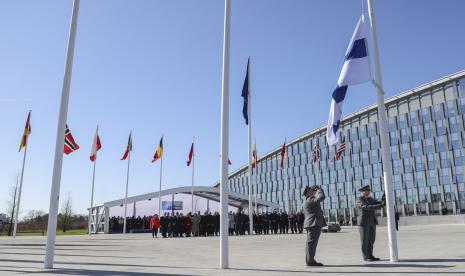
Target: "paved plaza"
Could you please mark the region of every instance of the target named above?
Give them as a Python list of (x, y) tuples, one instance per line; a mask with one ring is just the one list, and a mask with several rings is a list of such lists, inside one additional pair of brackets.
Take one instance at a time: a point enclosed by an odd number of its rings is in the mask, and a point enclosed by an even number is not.
[(305, 235), (279, 235), (230, 237), (230, 270), (218, 270), (219, 261), (218, 250), (219, 237), (199, 238), (174, 238), (153, 240), (149, 234), (77, 236), (58, 236), (54, 270), (43, 270), (45, 237), (19, 237), (15, 240), (5, 237), (0, 237), (0, 275), (26, 274), (41, 275), (177, 275), (305, 275), (312, 273), (321, 273), (327, 275), (397, 275), (401, 274), (416, 275), (465, 275), (465, 225), (436, 225), (432, 226), (403, 226), (398, 233), (400, 262), (392, 265), (388, 260), (386, 227), (379, 227), (375, 250), (376, 255), (384, 261), (373, 263), (363, 262), (361, 258), (358, 228), (346, 227), (339, 233), (323, 233), (320, 241), (317, 259), (327, 266), (320, 268), (305, 267), (304, 250)]

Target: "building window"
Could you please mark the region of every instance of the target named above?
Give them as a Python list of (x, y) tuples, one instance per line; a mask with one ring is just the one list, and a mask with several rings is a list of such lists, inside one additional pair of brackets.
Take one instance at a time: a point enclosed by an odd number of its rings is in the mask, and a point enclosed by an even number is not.
[(423, 155), (422, 146), (422, 145), (421, 141), (415, 141), (413, 142), (412, 143), (412, 151), (414, 156), (418, 156)]
[(393, 174), (395, 175), (399, 175), (401, 172), (401, 165), (400, 160), (393, 160), (392, 162), (393, 170)]
[(422, 108), (421, 111), (421, 118), (423, 123), (426, 123), (431, 122), (431, 115), (430, 108), (428, 107), (424, 108)]
[(451, 167), (451, 159), (450, 159), (447, 151), (445, 152), (440, 152), (439, 154), (440, 160), (440, 164), (441, 168), (447, 168)]
[(449, 129), (450, 133), (457, 133), (460, 129), (460, 125), (459, 121), (460, 121), (459, 117), (454, 117), (456, 116), (449, 118)]
[(419, 157), (415, 157), (415, 167), (416, 171), (424, 171), (426, 169), (425, 166), (425, 162), (424, 164), (422, 156), (417, 156)]
[(428, 170), (427, 173), (427, 182), (428, 186), (435, 186), (437, 185), (437, 181), (436, 172), (433, 170)]
[(439, 152), (448, 151), (447, 140), (446, 136), (438, 136), (436, 139), (436, 146)]
[(404, 161), (404, 171), (405, 173), (409, 173), (413, 172), (413, 163), (411, 158), (405, 158)]
[(388, 131), (393, 132), (391, 131), (396, 131), (397, 129), (396, 125), (396, 121), (395, 117), (388, 117)]
[(447, 120), (439, 120), (437, 121), (436, 122), (436, 132), (438, 136), (446, 134), (447, 130), (447, 124), (446, 126)]
[(415, 126), (417, 126), (419, 124), (419, 120), (417, 111), (412, 111), (408, 113), (408, 122), (410, 127)]
[(411, 127), (412, 137), (412, 141), (417, 141), (421, 139), (422, 138), (421, 131), (421, 126), (413, 126)]

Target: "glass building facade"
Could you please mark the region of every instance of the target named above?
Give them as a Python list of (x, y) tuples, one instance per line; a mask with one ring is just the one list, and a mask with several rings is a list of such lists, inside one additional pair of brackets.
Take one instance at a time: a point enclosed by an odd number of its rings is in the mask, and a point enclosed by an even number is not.
[[(393, 176), (392, 183), (395, 193), (395, 205), (401, 215), (429, 215), (440, 214), (441, 207), (446, 206), (450, 213), (465, 213), (465, 71), (456, 73), (400, 94), (385, 101), (388, 119), (388, 128)], [(324, 213), (331, 222), (342, 216), (347, 219), (355, 215), (357, 211), (354, 207), (359, 187), (370, 184), (375, 198), (380, 199), (384, 193), (383, 176), (377, 113), (377, 107), (373, 105), (341, 119), (340, 140), (345, 139), (346, 150), (339, 160), (335, 160), (335, 154), (339, 145), (329, 146), (326, 141), (326, 126), (312, 131), (288, 143), (283, 169), (281, 165), (280, 147), (259, 158), (253, 177), (252, 188), (258, 198), (279, 203), (282, 209), (289, 212), (301, 210), (303, 188), (308, 185), (321, 185), (327, 196), (323, 204)], [(244, 166), (230, 174), (229, 189), (248, 195), (247, 166)], [(312, 152), (317, 144), (319, 151), (319, 157), (312, 161)]]

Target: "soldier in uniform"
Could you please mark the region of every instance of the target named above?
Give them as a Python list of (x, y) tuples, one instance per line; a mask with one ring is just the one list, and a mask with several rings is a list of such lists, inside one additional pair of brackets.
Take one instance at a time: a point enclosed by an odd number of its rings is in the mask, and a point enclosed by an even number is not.
[(322, 227), (326, 226), (325, 219), (321, 207), (321, 202), (325, 199), (325, 195), (322, 189), (315, 185), (314, 186), (305, 188), (303, 194), (305, 198), (302, 208), (305, 216), (304, 227), (307, 231), (306, 252), (306, 262), (307, 266), (323, 266), (323, 264), (318, 262), (314, 259), (318, 242), (321, 232)]
[(369, 184), (359, 189), (361, 196), (357, 200), (356, 205), (359, 211), (358, 221), (361, 243), (361, 248), (364, 260), (367, 261), (379, 261), (380, 259), (373, 256), (373, 246), (375, 241), (376, 235), (376, 226), (378, 223), (376, 216), (376, 210), (383, 208), (385, 202), (375, 200), (370, 195), (371, 190)]

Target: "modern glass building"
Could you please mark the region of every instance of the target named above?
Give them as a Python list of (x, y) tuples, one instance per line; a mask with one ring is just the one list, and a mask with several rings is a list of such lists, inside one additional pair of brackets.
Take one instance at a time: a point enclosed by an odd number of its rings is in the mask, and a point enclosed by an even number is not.
[[(395, 197), (396, 209), (403, 215), (430, 215), (439, 214), (442, 207), (446, 206), (450, 213), (465, 213), (465, 71), (461, 71), (397, 95), (385, 101), (388, 118), (388, 126)], [(328, 146), (326, 140), (326, 126), (311, 131), (288, 143), (284, 167), (280, 166), (280, 147), (259, 158), (257, 169), (253, 176), (253, 191), (258, 198), (278, 203), (286, 212), (301, 210), (303, 186), (318, 184), (322, 186), (327, 196), (323, 206), (325, 215), (332, 221), (341, 216), (348, 218), (356, 215), (355, 200), (359, 193), (358, 188), (364, 185), (371, 185), (374, 196), (379, 200), (384, 192), (378, 124), (377, 107), (373, 105), (341, 119), (340, 140), (345, 139), (346, 150), (339, 160), (335, 160), (335, 153), (340, 145)], [(247, 166), (245, 165), (229, 175), (229, 187), (232, 191), (248, 194)], [(311, 155), (316, 146), (320, 153)]]

